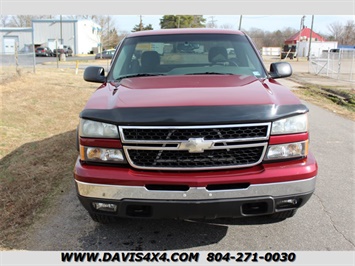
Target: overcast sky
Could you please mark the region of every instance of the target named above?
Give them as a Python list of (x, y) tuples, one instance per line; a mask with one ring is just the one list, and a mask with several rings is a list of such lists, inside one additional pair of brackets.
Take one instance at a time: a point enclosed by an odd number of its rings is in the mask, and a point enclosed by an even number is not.
[[(301, 21), (303, 15), (287, 15), (289, 16), (281, 15), (243, 15), (242, 20), (242, 29), (249, 30), (252, 28), (257, 28), (269, 31), (281, 30), (288, 27), (296, 29), (300, 29)], [(331, 24), (338, 21), (344, 25), (349, 20), (355, 20), (355, 15), (314, 15), (314, 25), (313, 27), (314, 31), (320, 34), (326, 35), (330, 34), (328, 27)], [(218, 27), (225, 25), (231, 25), (234, 29), (238, 29), (239, 25), (240, 17), (239, 15), (203, 15), (207, 22), (214, 20)], [(139, 24), (140, 15), (120, 15), (118, 16), (114, 16), (117, 27), (121, 31), (131, 31), (135, 25)], [(154, 29), (160, 29), (159, 22), (163, 15), (143, 15), (142, 17), (144, 25), (152, 24)], [(312, 15), (305, 15), (304, 26), (311, 28)]]
[(328, 27), (331, 23), (339, 22), (344, 25), (349, 20), (355, 20), (355, 0), (328, 1), (320, 0), (199, 0), (100, 0), (96, 1), (78, 0), (65, 1), (59, 4), (63, 0), (23, 0), (19, 1), (7, 0), (0, 0), (1, 4), (1, 14), (17, 15), (18, 14), (36, 14), (41, 15), (45, 14), (60, 15), (110, 15), (115, 17), (115, 23), (119, 31), (126, 31), (130, 32), (139, 22), (139, 15), (143, 14), (143, 22), (145, 25), (152, 24), (154, 29), (160, 29), (159, 22), (163, 15), (181, 14), (198, 15), (203, 15), (208, 22), (213, 18), (216, 24), (220, 27), (224, 25), (232, 25), (234, 29), (238, 29), (239, 25), (240, 14), (243, 14), (242, 25), (242, 29), (247, 30), (254, 28), (271, 31), (280, 30), (289, 27), (299, 30), (302, 16), (306, 15), (305, 21), (304, 25), (310, 28), (312, 16), (306, 14), (315, 14), (314, 27), (315, 32), (326, 35), (330, 34)]

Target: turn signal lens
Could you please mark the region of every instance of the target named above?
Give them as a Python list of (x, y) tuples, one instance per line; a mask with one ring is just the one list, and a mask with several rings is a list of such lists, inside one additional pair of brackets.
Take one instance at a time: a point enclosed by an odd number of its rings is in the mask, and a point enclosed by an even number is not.
[(121, 149), (111, 149), (107, 148), (91, 147), (85, 147), (81, 146), (81, 159), (85, 161), (99, 162), (118, 163), (124, 163), (126, 162), (125, 158)]

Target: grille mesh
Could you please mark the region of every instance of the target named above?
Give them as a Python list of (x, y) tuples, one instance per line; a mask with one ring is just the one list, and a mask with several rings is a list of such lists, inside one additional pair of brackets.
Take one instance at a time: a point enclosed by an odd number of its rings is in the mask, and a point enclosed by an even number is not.
[(203, 138), (206, 140), (235, 139), (259, 138), (267, 136), (268, 127), (266, 124), (261, 126), (232, 127), (220, 128), (180, 128), (176, 129), (162, 128), (155, 128), (153, 129), (149, 128), (145, 129), (139, 128), (124, 128), (123, 131), (125, 140), (141, 140), (152, 141), (171, 140), (182, 141), (186, 140), (190, 138)]
[(206, 150), (202, 153), (190, 153), (187, 151), (161, 150), (129, 150), (129, 155), (134, 165), (141, 167), (166, 168), (197, 168), (221, 167), (232, 166), (249, 165), (258, 162), (262, 154), (264, 147), (249, 147), (247, 148), (212, 150)]

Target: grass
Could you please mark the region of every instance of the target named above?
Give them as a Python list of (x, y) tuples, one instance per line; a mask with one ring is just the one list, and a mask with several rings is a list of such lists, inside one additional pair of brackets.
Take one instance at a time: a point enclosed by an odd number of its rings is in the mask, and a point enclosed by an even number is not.
[(315, 85), (306, 84), (297, 90), (293, 90), (293, 93), (297, 95), (300, 98), (304, 100), (322, 107), (337, 114), (352, 120), (355, 121), (355, 90), (345, 90), (340, 88), (334, 87), (315, 86)]
[(20, 76), (14, 71), (4, 70), (1, 74), (2, 80), (0, 88), (0, 99), (2, 103), (0, 129), (0, 136), (3, 141), (0, 147), (0, 234), (0, 249), (14, 248), (18, 240), (24, 236), (23, 230), (32, 224), (37, 214), (45, 209), (52, 196), (68, 188), (72, 180), (72, 172), (77, 153), (75, 149), (75, 132), (78, 121), (78, 115), (88, 99), (98, 85), (85, 82), (82, 77), (82, 73), (75, 75), (75, 70), (65, 69), (37, 69), (36, 74), (22, 71)]

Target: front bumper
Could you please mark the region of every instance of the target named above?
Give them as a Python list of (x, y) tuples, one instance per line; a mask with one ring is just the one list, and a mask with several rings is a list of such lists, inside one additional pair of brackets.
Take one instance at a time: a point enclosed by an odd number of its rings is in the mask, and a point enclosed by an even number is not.
[[(266, 215), (298, 208), (302, 207), (309, 199), (314, 191), (316, 178), (307, 179), (309, 180), (259, 185), (252, 185), (245, 189), (209, 191), (205, 188), (191, 188), (187, 191), (150, 191), (144, 187), (115, 186), (84, 183), (76, 181), (76, 183), (79, 199), (85, 208), (91, 213), (103, 214), (113, 216), (130, 218), (134, 217), (145, 218), (207, 218), (209, 219), (223, 217), (241, 217)], [(94, 203), (113, 204), (115, 210), (110, 212), (98, 210), (94, 208)]]
[(126, 199), (145, 200), (183, 201), (188, 201), (215, 200), (222, 199), (224, 200), (233, 199), (267, 197), (277, 198), (291, 195), (308, 194), (314, 192), (316, 181), (316, 177), (314, 177), (309, 179), (296, 181), (275, 183), (249, 185), (247, 188), (233, 189), (209, 190), (205, 187), (190, 187), (186, 190), (164, 190), (146, 187), (147, 186), (131, 186), (107, 185), (87, 183), (76, 181), (76, 185), (78, 193), (80, 196), (88, 198), (94, 198), (100, 200), (108, 200), (121, 201)]
[[(271, 214), (277, 212), (300, 208), (307, 202), (315, 189), (317, 170), (317, 164), (311, 153), (307, 158), (302, 160), (260, 165), (253, 168), (224, 171), (211, 171), (187, 173), (142, 171), (129, 168), (118, 167), (85, 165), (78, 160), (75, 169), (75, 180), (79, 199), (83, 205), (90, 213), (94, 213), (122, 217), (161, 218), (200, 218), (241, 217)], [(116, 210), (108, 212), (93, 208), (95, 203), (114, 204)]]
[[(252, 167), (243, 169), (215, 171), (181, 172), (166, 172), (137, 170), (127, 167), (104, 166), (83, 164), (78, 158), (74, 171), (74, 175), (79, 199), (85, 208), (92, 213), (123, 217), (162, 218), (203, 218), (236, 217), (263, 215), (300, 208), (307, 202), (315, 189), (317, 170), (317, 164), (313, 155), (309, 153), (308, 157), (303, 159), (285, 162), (262, 164)], [(96, 203), (103, 204), (113, 204), (115, 210), (105, 211), (93, 207)]]

